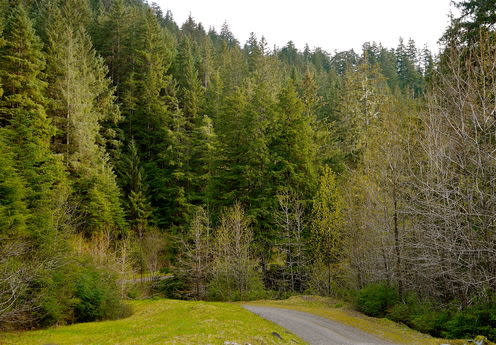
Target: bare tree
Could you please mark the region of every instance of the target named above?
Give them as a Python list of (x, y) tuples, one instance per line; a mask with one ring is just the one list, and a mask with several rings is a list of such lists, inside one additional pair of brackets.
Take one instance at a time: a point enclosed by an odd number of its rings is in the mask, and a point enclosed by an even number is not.
[(212, 244), (211, 231), (208, 216), (205, 210), (199, 207), (196, 212), (187, 235), (180, 240), (180, 250), (178, 262), (178, 270), (180, 274), (186, 282), (189, 288), (188, 293), (189, 296), (196, 299), (201, 299), (205, 298), (207, 291), (207, 285), (212, 263)]
[(226, 211), (222, 217), (220, 225), (216, 230), (215, 246), (213, 252), (212, 273), (212, 277), (209, 285), (210, 291), (214, 298), (225, 300), (246, 299), (255, 294), (259, 290), (263, 290), (263, 286), (258, 267), (258, 262), (253, 258), (252, 249), (253, 234), (248, 220), (239, 204), (235, 204), (234, 206)]
[(453, 48), (447, 51), (444, 57), (443, 71), (437, 75), (437, 83), (428, 100), (428, 109), (423, 118), (425, 130), (422, 145), (425, 159), (412, 166), (411, 192), (407, 212), (411, 216), (412, 238), (408, 242), (409, 250), (415, 254), (407, 258), (417, 273), (416, 284), (426, 294), (448, 300), (456, 297), (466, 304), (470, 304), (474, 298), (496, 288), (496, 193), (496, 152), (494, 148), (496, 142), (496, 47), (491, 38), (483, 37), (479, 43), (471, 47)]
[(285, 259), (285, 265), (283, 273), (283, 287), (288, 289), (292, 292), (303, 292), (306, 282), (308, 278), (307, 256), (305, 252), (305, 248), (306, 242), (304, 238), (304, 232), (307, 225), (305, 222), (305, 208), (302, 202), (297, 195), (292, 192), (286, 191), (277, 196), (279, 207), (276, 213), (276, 217), (277, 223), (283, 232), (278, 247)]

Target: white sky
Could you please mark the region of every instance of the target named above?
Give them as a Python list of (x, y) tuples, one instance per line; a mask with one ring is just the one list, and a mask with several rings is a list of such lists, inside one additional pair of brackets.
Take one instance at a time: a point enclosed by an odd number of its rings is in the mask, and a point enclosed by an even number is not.
[(400, 36), (406, 39), (413, 38), (419, 48), (426, 44), (433, 50), (437, 51), (437, 42), (447, 26), (451, 0), (297, 0), (246, 0), (242, 1), (230, 0), (154, 0), (165, 10), (170, 9), (173, 13), (175, 21), (181, 26), (190, 13), (197, 22), (201, 22), (207, 30), (212, 25), (219, 31), (223, 22), (227, 21), (236, 38), (242, 43), (246, 41), (250, 32), (255, 32), (259, 38), (264, 35), (271, 48), (274, 44), (280, 47), (284, 46), (289, 40), (293, 40), (298, 48), (302, 49), (307, 42), (311, 48), (320, 47), (328, 51), (354, 49), (360, 52), (361, 45), (367, 41), (381, 42), (387, 47), (396, 47)]

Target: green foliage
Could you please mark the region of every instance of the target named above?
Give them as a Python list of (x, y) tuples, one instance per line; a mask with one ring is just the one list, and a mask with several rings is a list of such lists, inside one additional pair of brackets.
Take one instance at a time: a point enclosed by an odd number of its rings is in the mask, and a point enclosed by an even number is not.
[(446, 331), (441, 334), (444, 336), (450, 338), (472, 338), (478, 335), (483, 335), (493, 342), (496, 341), (496, 302), (493, 296), (493, 300), (490, 300), (485, 303), (480, 303), (457, 312), (444, 324)]
[(28, 216), (27, 212), (27, 208), (25, 200), (26, 189), (25, 184), (15, 167), (14, 158), (14, 154), (11, 148), (7, 143), (5, 139), (5, 135), (6, 129), (0, 129), (0, 239), (15, 236), (21, 236), (26, 234), (26, 220)]
[(397, 303), (398, 299), (398, 293), (396, 289), (384, 283), (378, 283), (376, 284), (372, 284), (363, 288), (357, 293), (356, 302), (357, 308), (362, 312), (368, 315), (376, 317), (382, 317), (386, 316), (388, 309)]
[(72, 22), (74, 6), (70, 0), (59, 7), (46, 7), (45, 14), (48, 18), (45, 30), (48, 42), (48, 72), (50, 85), (49, 94), (51, 98), (49, 113), (58, 129), (54, 145), (56, 151), (64, 155), (64, 159), (71, 176), (74, 188), (73, 203), (78, 205), (84, 215), (84, 222), (87, 233), (110, 229), (118, 233), (125, 229), (125, 222), (120, 202), (120, 192), (115, 181), (115, 176), (108, 158), (114, 137), (110, 123), (115, 125), (120, 118), (119, 110), (115, 102), (110, 82), (105, 76), (108, 70), (92, 48), (90, 39), (81, 22)]
[(85, 322), (109, 319), (115, 319), (127, 316), (130, 314), (129, 308), (121, 303), (119, 296), (115, 278), (107, 271), (96, 268), (91, 265), (87, 265), (81, 272), (75, 283), (75, 297), (77, 301), (74, 306), (74, 313), (75, 321), (81, 322)]
[(249, 275), (245, 277), (244, 287), (240, 290), (240, 286), (235, 281), (232, 276), (228, 273), (229, 269), (228, 267), (217, 266), (216, 268), (221, 272), (215, 275), (209, 283), (208, 286), (208, 294), (207, 296), (209, 300), (220, 301), (243, 301), (258, 300), (270, 298), (270, 292), (265, 289), (259, 273), (254, 271), (250, 271)]

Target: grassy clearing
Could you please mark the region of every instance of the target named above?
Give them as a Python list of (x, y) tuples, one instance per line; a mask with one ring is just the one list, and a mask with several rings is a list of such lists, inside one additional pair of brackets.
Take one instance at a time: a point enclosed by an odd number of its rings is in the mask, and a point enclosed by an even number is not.
[(465, 344), (465, 341), (455, 340), (438, 339), (411, 329), (405, 325), (399, 324), (387, 319), (369, 317), (355, 311), (347, 304), (332, 299), (314, 296), (295, 296), (286, 300), (276, 301), (272, 300), (251, 302), (248, 304), (270, 306), (282, 308), (294, 309), (314, 314), (358, 328), (382, 338), (398, 344), (419, 345), (431, 345), (448, 344), (452, 345)]
[[(205, 345), (209, 344), (213, 345), (222, 344), (226, 341), (236, 342), (243, 345), (247, 343), (255, 345), (298, 344), (306, 344), (282, 328), (247, 311), (239, 305), (226, 303), (197, 302), (168, 300), (143, 300), (129, 302), (134, 310), (134, 314), (128, 318), (120, 320), (88, 323), (57, 327), (44, 330), (0, 334), (0, 345), (43, 345), (47, 344), (68, 345), (132, 345), (167, 344), (188, 345), (197, 344)], [(276, 332), (282, 336), (283, 340), (276, 338), (271, 332)]]

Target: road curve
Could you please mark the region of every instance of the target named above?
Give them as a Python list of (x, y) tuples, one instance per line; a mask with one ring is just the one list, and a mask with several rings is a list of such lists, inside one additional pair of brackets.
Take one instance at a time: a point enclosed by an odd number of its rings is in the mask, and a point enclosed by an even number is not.
[(289, 330), (311, 345), (395, 345), (391, 343), (380, 339), (373, 335), (364, 332), (356, 328), (349, 326), (315, 315), (294, 310), (269, 307), (244, 305), (244, 308)]

